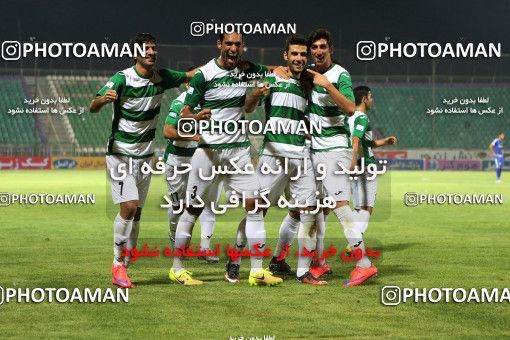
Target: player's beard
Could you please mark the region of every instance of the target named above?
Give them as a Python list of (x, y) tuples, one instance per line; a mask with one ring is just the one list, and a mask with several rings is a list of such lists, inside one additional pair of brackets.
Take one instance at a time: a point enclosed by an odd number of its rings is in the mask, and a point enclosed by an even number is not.
[(147, 56), (148, 57), (140, 57), (138, 60), (141, 66), (148, 70), (152, 69), (154, 66), (156, 62), (156, 56), (151, 57)]

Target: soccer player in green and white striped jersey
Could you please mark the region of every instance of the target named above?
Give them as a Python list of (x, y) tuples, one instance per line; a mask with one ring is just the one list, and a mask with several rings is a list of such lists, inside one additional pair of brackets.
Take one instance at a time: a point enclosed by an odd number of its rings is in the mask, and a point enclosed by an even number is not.
[[(387, 145), (393, 145), (397, 143), (397, 138), (394, 136), (373, 140), (373, 133), (367, 112), (372, 108), (373, 102), (372, 90), (367, 86), (358, 86), (354, 90), (356, 109), (355, 113), (349, 119), (349, 125), (352, 136), (353, 154), (353, 159), (351, 168), (363, 158), (364, 160), (365, 168), (370, 164), (377, 164), (371, 148)], [(353, 182), (353, 188), (352, 192), (354, 207), (358, 209), (355, 226), (363, 235), (368, 227), (368, 222), (373, 210), (375, 203), (377, 191), (377, 177), (368, 181), (364, 173), (358, 180)]]
[[(240, 68), (240, 57), (244, 49), (242, 33), (220, 34), (217, 44), (220, 55), (198, 69), (190, 84), (181, 114), (182, 118), (193, 118), (202, 119), (191, 112), (197, 105), (211, 109), (211, 121), (235, 122), (243, 118), (246, 90), (241, 73), (262, 76), (269, 69), (262, 65), (246, 62), (246, 67)], [(201, 132), (199, 145), (191, 160), (192, 169), (188, 178), (187, 193), (191, 199), (191, 203), (182, 214), (177, 225), (175, 248), (181, 248), (189, 242), (195, 222), (202, 209), (196, 206), (200, 199), (206, 204), (210, 204), (209, 192), (219, 185), (200, 177), (213, 175), (213, 166), (223, 166), (232, 167), (230, 160), (236, 159), (235, 163), (241, 169), (252, 167), (249, 148), (250, 144), (247, 134), (239, 130), (234, 134)], [(232, 174), (224, 175), (224, 185), (227, 190), (234, 191), (239, 195), (244, 194), (246, 211), (255, 211), (255, 203), (259, 195), (260, 188), (256, 174), (252, 172), (247, 174)], [(262, 210), (258, 209), (255, 213), (247, 214), (245, 229), (250, 249), (255, 250), (259, 245), (263, 249), (265, 242), (265, 229)], [(262, 268), (262, 257), (254, 255), (251, 259), (250, 285), (273, 285), (281, 283), (281, 279), (275, 277), (268, 271)], [(174, 282), (186, 285), (196, 285), (204, 282), (192, 278), (190, 272), (186, 270), (180, 258), (175, 256), (169, 278)]]
[[(184, 164), (190, 164), (192, 156), (198, 146), (199, 134), (187, 136), (177, 131), (180, 114), (186, 95), (185, 91), (172, 101), (169, 109), (169, 113), (165, 121), (163, 134), (167, 141), (164, 157), (167, 178), (168, 194), (172, 201), (172, 207), (168, 208), (169, 230), (170, 241), (173, 247), (175, 240), (175, 231), (180, 214), (174, 213), (174, 209), (180, 207), (180, 201), (185, 199), (186, 187), (189, 173), (185, 173), (180, 175), (176, 175), (177, 170), (182, 170)], [(210, 250), (210, 242), (214, 231), (215, 221), (215, 216), (210, 206), (206, 206), (200, 215), (201, 237), (201, 250)], [(200, 258), (212, 263), (220, 261), (217, 256), (206, 256)], [(215, 196), (213, 199), (217, 202), (221, 187), (219, 185), (216, 193), (210, 193)], [(194, 114), (201, 112), (200, 105), (193, 109)], [(186, 81), (185, 85), (187, 90), (190, 83)], [(204, 113), (210, 113), (210, 109), (205, 109)], [(190, 70), (197, 68), (193, 67)]]
[[(149, 163), (154, 153), (154, 142), (157, 120), (160, 108), (160, 102), (166, 89), (177, 87), (192, 76), (194, 72), (180, 72), (168, 69), (155, 69), (155, 65), (157, 53), (155, 37), (147, 33), (140, 33), (130, 41), (131, 46), (145, 44), (145, 56), (134, 56), (135, 64), (131, 67), (117, 73), (100, 89), (90, 105), (90, 112), (97, 112), (107, 104), (112, 103), (113, 107), (112, 131), (108, 141), (106, 157), (107, 170), (111, 185), (113, 202), (120, 205), (120, 211), (114, 219), (114, 258), (112, 266), (112, 283), (125, 288), (134, 288), (127, 274), (126, 268), (129, 263), (129, 257), (122, 256), (125, 247), (129, 250), (136, 247), (141, 213), (149, 187), (151, 174), (142, 174), (141, 169), (145, 162)], [(122, 166), (124, 171), (119, 171)]]
[[(350, 245), (354, 249), (359, 248), (365, 254), (365, 248), (361, 233), (353, 225), (355, 216), (349, 205), (351, 186), (348, 174), (335, 174), (335, 171), (340, 170), (338, 163), (342, 164), (344, 169), (349, 169), (352, 161), (352, 149), (347, 118), (354, 113), (355, 106), (350, 75), (345, 69), (332, 60), (333, 48), (331, 35), (326, 29), (318, 29), (309, 34), (308, 43), (315, 66), (313, 70), (307, 70), (313, 77), (314, 85), (308, 110), (311, 122), (322, 122), (321, 132), (312, 134), (311, 156), (315, 169), (320, 165), (326, 166), (326, 177), (317, 185), (322, 187), (325, 195), (332, 197), (337, 202), (333, 211), (343, 227), (344, 233)], [(377, 274), (377, 269), (365, 255), (360, 261), (358, 261), (349, 281), (343, 284), (347, 286), (359, 285), (367, 279)], [(310, 271), (316, 278), (329, 270), (328, 265), (323, 261), (311, 267)]]
[[(308, 97), (310, 93), (311, 86), (310, 77), (302, 77), (308, 58), (308, 50), (306, 38), (294, 35), (289, 37), (286, 42), (284, 57), (287, 63), (290, 77), (286, 79), (275, 76), (266, 77), (263, 81), (264, 87), (258, 87), (247, 100), (246, 111), (250, 113), (263, 94), (265, 95), (266, 126), (291, 126), (289, 133), (278, 133), (269, 129), (265, 134), (257, 169), (257, 173), (262, 190), (269, 190), (268, 199), (273, 207), (286, 189), (292, 195), (296, 196), (290, 199), (302, 206), (309, 205), (301, 211), (292, 211), (299, 221), (298, 241), (300, 254), (304, 254), (304, 247), (309, 251), (314, 251), (316, 244), (315, 232), (313, 228), (316, 214), (308, 213), (316, 208), (316, 189), (315, 176), (312, 165), (305, 151), (305, 132), (299, 130), (299, 126), (304, 123)], [(323, 286), (327, 282), (318, 280), (309, 273), (309, 269), (311, 258), (307, 256), (299, 256), (296, 275), (299, 282)], [(285, 260), (277, 261), (280, 251), (293, 241), (280, 236), (275, 254), (270, 263), (270, 270), (290, 273), (290, 268)], [(265, 173), (264, 168), (277, 169), (280, 165), (280, 171), (276, 173)], [(286, 223), (282, 223), (280, 235), (286, 235), (285, 227)], [(281, 170), (285, 167), (287, 171)]]

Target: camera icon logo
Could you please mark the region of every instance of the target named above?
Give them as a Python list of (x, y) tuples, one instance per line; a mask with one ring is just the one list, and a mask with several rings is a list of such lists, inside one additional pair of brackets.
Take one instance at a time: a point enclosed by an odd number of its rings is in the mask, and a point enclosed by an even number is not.
[(204, 22), (192, 22), (190, 25), (190, 32), (192, 36), (203, 36), (205, 33), (205, 26)]
[(363, 60), (367, 61), (370, 60), (374, 60), (376, 56), (376, 46), (375, 42), (371, 41), (359, 41), (357, 44), (356, 48), (356, 52), (358, 60)]
[(413, 207), (418, 205), (419, 203), (418, 197), (418, 193), (414, 192), (409, 192), (404, 195), (404, 204), (409, 207)]
[(10, 201), (10, 194), (5, 192), (1, 192), (0, 195), (0, 207), (3, 206), (9, 206), (11, 202)]
[(400, 304), (401, 302), (401, 291), (400, 287), (396, 286), (384, 286), (381, 291), (381, 301), (383, 305), (388, 306), (395, 306)]
[(4, 41), (1, 46), (1, 53), (2, 59), (6, 60), (7, 61), (19, 60), (21, 57), (21, 43), (17, 41)]
[(179, 136), (182, 137), (192, 137), (198, 134), (198, 123), (195, 119), (191, 118), (180, 118), (177, 123), (177, 131)]

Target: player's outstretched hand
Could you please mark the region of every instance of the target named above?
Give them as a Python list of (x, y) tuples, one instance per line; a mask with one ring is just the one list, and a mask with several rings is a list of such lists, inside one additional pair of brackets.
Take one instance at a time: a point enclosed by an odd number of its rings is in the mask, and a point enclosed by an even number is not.
[(194, 118), (197, 120), (209, 120), (211, 117), (211, 109), (207, 108), (206, 108), (197, 113)]
[(387, 144), (392, 145), (398, 144), (397, 143), (397, 137), (395, 136), (391, 136), (387, 137)]
[(312, 77), (313, 75), (313, 84), (318, 86), (325, 87), (330, 84), (329, 79), (328, 81), (327, 77), (320, 73), (313, 70), (307, 68), (306, 70)]
[(109, 103), (115, 101), (118, 97), (117, 93), (115, 90), (109, 89), (109, 91), (108, 89), (103, 97), (103, 101), (106, 103)]
[(266, 82), (261, 82), (259, 83), (258, 83), (253, 92), (253, 96), (254, 95), (260, 98), (260, 97), (265, 96), (269, 94), (270, 83)]

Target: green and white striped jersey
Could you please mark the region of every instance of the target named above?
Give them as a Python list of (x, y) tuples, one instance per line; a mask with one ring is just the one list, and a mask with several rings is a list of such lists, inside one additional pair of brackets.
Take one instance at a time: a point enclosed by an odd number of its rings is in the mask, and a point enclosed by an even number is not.
[[(199, 143), (195, 141), (185, 141), (179, 140), (177, 141), (168, 139), (166, 149), (165, 148), (164, 161), (166, 162), (169, 154), (173, 154), (178, 156), (191, 157), (195, 151)], [(169, 109), (169, 113), (166, 118), (165, 124), (169, 124), (177, 127), (177, 123), (180, 118), (180, 111), (184, 105), (184, 101), (186, 96), (186, 92), (182, 92), (176, 99), (172, 101)], [(200, 111), (200, 105), (194, 108), (193, 112), (196, 113)]]
[(373, 135), (368, 116), (364, 112), (357, 111), (348, 119), (349, 127), (350, 127), (351, 135), (360, 138), (359, 156), (365, 158), (365, 164), (374, 164), (376, 163), (372, 149)]
[[(245, 99), (247, 88), (246, 80), (231, 76), (242, 73), (238, 68), (230, 70), (225, 69), (219, 66), (216, 58), (198, 69), (191, 81), (184, 104), (193, 107), (200, 105), (202, 109), (211, 108), (211, 120), (224, 122), (233, 121), (237, 121), (243, 119)], [(246, 147), (250, 145), (247, 134), (238, 129), (237, 133), (233, 134), (222, 134), (216, 133), (212, 134), (207, 131), (202, 131), (199, 147), (208, 148), (227, 148)], [(249, 63), (249, 69), (241, 71), (243, 74), (252, 74), (256, 73), (263, 74), (268, 71), (265, 66), (253, 63)]]
[(98, 91), (97, 96), (102, 96), (110, 89), (116, 90), (118, 97), (113, 103), (114, 108), (113, 113), (112, 129), (107, 148), (107, 155), (122, 155), (137, 158), (144, 158), (152, 156), (154, 152), (154, 141), (158, 115), (160, 110), (160, 103), (165, 90), (178, 86), (186, 80), (186, 73), (167, 69), (155, 70), (151, 78), (145, 78), (138, 74), (134, 66), (115, 74), (104, 87)]
[(304, 158), (305, 138), (304, 133), (298, 131), (298, 123), (303, 122), (307, 105), (307, 98), (301, 87), (299, 80), (294, 78), (285, 79), (275, 76), (267, 77), (262, 81), (268, 82), (275, 87), (270, 87), (270, 92), (265, 99), (266, 124), (272, 124), (272, 126), (282, 125), (290, 126), (291, 133), (281, 133), (279, 134), (267, 131), (264, 137), (263, 145), (261, 153), (265, 155), (279, 156), (291, 158)]
[[(346, 114), (340, 110), (334, 101), (325, 89), (320, 86), (314, 86), (312, 90), (311, 99), (308, 108), (309, 118), (311, 122), (315, 122), (317, 125), (321, 124), (321, 131), (312, 133), (312, 144), (311, 149), (313, 152), (326, 151), (339, 151), (347, 148), (351, 148), (350, 133), (348, 126)], [(342, 67), (337, 64), (333, 64), (324, 74), (331, 83), (347, 98), (354, 102), (354, 98), (351, 79), (349, 73)]]

